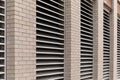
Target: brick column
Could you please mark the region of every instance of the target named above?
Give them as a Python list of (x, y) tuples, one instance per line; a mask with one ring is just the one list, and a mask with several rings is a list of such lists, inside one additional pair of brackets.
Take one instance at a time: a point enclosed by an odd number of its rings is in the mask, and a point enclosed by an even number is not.
[(103, 80), (103, 0), (94, 0), (94, 15), (93, 13), (94, 17), (94, 20), (93, 18), (94, 22), (94, 26), (93, 30), (94, 36), (94, 42), (93, 40), (94, 46), (94, 51), (93, 49), (94, 53), (94, 69), (93, 73), (94, 71), (93, 78), (95, 80)]
[(35, 50), (36, 42), (36, 10), (36, 0), (7, 0), (7, 80), (35, 80), (35, 76), (36, 74), (35, 70), (36, 66), (36, 59), (35, 61), (36, 55), (36, 48)]
[(111, 21), (111, 33), (110, 31), (111, 35), (111, 48), (110, 46), (111, 50), (110, 57), (111, 55), (110, 59), (111, 63), (110, 61), (110, 80), (117, 80), (117, 0), (112, 0), (112, 8)]
[(66, 19), (65, 24), (65, 80), (80, 80), (80, 0), (65, 0), (65, 21)]

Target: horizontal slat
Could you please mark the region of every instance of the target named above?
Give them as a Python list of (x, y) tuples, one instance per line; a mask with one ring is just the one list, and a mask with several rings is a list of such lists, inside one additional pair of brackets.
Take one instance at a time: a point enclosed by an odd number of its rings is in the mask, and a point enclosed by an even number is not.
[(40, 40), (36, 40), (36, 42), (44, 43), (55, 44), (60, 45), (64, 45), (64, 43), (53, 42), (51, 41)]
[(89, 12), (91, 15), (92, 13), (92, 8), (91, 8), (88, 6), (84, 4), (81, 4), (87, 7), (80, 7), (82, 8)]
[(3, 6), (0, 6), (0, 8), (5, 9)]
[(35, 54), (52, 54), (50, 55), (55, 54), (57, 55), (58, 53), (59, 55), (63, 55), (65, 53), (61, 53), (49, 52), (38, 52)]
[(41, 68), (36, 70), (38, 71), (42, 71), (51, 70), (55, 70), (64, 69), (64, 67), (53, 67), (51, 68)]
[(65, 50), (63, 48), (53, 47), (41, 46), (36, 46), (36, 48), (41, 48), (52, 49), (63, 50)]
[[(52, 2), (57, 4), (63, 7), (65, 6), (61, 4), (56, 1), (52, 0)], [(63, 0), (61, 0), (61, 1), (62, 1)]]
[(63, 60), (65, 58), (61, 58), (53, 57), (54, 58), (50, 57), (38, 57), (35, 59), (40, 60), (47, 60), (45, 59), (50, 60)]
[(64, 78), (65, 77), (48, 77), (50, 78), (45, 77), (45, 78), (42, 79), (42, 78), (36, 80), (60, 80)]
[(0, 13), (0, 16), (5, 16), (5, 14)]
[(55, 32), (47, 30), (37, 28), (38, 31), (41, 31), (49, 33), (55, 34), (63, 36), (65, 35), (58, 32)]
[(61, 9), (55, 6), (45, 2), (41, 0), (37, 0), (40, 2), (49, 6), (59, 10), (63, 12), (64, 10)]
[(48, 16), (59, 20), (64, 21), (64, 20), (58, 17), (50, 15), (50, 14), (45, 13), (37, 11), (37, 13), (43, 14)]
[(55, 62), (57, 63), (54, 62), (50, 63), (50, 62), (46, 63), (38, 63), (35, 65), (61, 65), (62, 64), (63, 65), (65, 63), (61, 62)]
[(36, 6), (39, 7), (51, 12), (57, 14), (61, 16), (65, 16), (59, 13), (54, 11), (53, 11), (47, 8), (43, 7), (39, 5)]
[(55, 29), (62, 31), (64, 30), (64, 29), (53, 26), (51, 26), (47, 24), (39, 23), (37, 23), (35, 24), (42, 25), (49, 28), (49, 27)]
[(47, 76), (59, 74), (64, 74), (64, 72), (54, 72), (52, 73), (51, 71), (51, 73), (39, 74), (38, 73), (37, 77)]
[(54, 36), (45, 35), (37, 34), (37, 36), (41, 37), (45, 37), (53, 39), (64, 40), (63, 38), (53, 37)]
[(0, 21), (0, 23), (6, 23), (4, 21)]
[(38, 19), (50, 22), (61, 26), (65, 26), (63, 24), (56, 22), (55, 22), (51, 20), (47, 19), (37, 16), (37, 20)]

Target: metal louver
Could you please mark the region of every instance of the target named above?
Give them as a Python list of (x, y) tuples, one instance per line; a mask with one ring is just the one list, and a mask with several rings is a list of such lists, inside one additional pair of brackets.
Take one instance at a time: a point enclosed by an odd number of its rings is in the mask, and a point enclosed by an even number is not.
[(80, 37), (81, 35), (81, 56), (80, 56), (81, 58), (80, 63), (81, 61), (80, 66), (80, 73), (81, 79), (79, 80), (93, 80), (93, 1), (91, 0), (81, 0), (81, 30), (80, 35), (81, 33)]
[(6, 66), (5, 61), (6, 63), (5, 58), (6, 58), (5, 51), (6, 47), (5, 49), (5, 41), (6, 43), (5, 38), (6, 40), (5, 35), (6, 35), (5, 32), (6, 27), (5, 26), (5, 8), (6, 10), (5, 5), (5, 0), (0, 0), (0, 80), (5, 80), (6, 79), (5, 74), (6, 71), (5, 64)]
[(37, 3), (36, 10), (36, 28), (36, 76), (36, 80), (64, 80), (64, 1), (62, 0), (37, 0), (36, 3)]
[(105, 80), (109, 80), (110, 72), (110, 12), (109, 12), (106, 10), (104, 10), (104, 22), (103, 26), (104, 24), (103, 29), (103, 51), (104, 49), (103, 58), (103, 79)]
[(117, 76), (119, 80), (120, 78), (120, 16), (118, 16), (117, 25)]

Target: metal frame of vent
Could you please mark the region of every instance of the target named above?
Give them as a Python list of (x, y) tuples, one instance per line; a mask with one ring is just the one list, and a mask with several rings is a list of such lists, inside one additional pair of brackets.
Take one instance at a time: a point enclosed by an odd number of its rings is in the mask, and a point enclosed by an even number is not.
[(88, 80), (93, 80), (93, 1), (91, 0), (81, 0), (81, 4), (80, 2), (81, 6), (81, 30), (80, 32), (81, 36), (80, 34), (81, 38), (81, 42), (80, 40), (81, 44), (81, 52), (79, 53), (81, 53), (80, 57), (81, 57), (80, 63), (81, 61), (80, 66), (80, 80), (86, 80), (90, 79)]
[(6, 0), (0, 0), (0, 80), (6, 80)]
[(120, 79), (120, 16), (118, 16), (117, 23), (117, 78)]
[(109, 11), (104, 9), (104, 16), (103, 29), (103, 79), (105, 80), (109, 80), (110, 78), (110, 12)]
[(37, 3), (36, 10), (36, 42), (36, 76), (36, 80), (64, 80), (64, 0), (36, 0), (36, 5)]

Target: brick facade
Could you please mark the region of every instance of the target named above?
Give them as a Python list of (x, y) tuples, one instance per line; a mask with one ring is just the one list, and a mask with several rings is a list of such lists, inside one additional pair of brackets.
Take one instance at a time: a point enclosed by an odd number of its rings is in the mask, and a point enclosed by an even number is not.
[[(94, 3), (94, 15), (93, 13), (94, 17), (93, 16), (94, 20), (93, 18), (94, 22), (94, 25), (93, 23), (94, 27), (93, 30), (94, 38), (93, 42), (94, 46), (94, 71), (92, 72), (94, 72), (93, 76), (94, 80), (102, 80), (103, 78), (103, 0), (95, 0)], [(102, 18), (99, 18), (100, 17)]]
[(36, 75), (35, 71), (36, 61), (35, 63), (36, 53), (35, 55), (36, 51), (35, 47), (36, 45), (36, 23), (35, 25), (36, 19), (36, 1), (34, 0), (7, 0), (7, 79), (10, 80), (35, 80), (35, 75)]
[(80, 14), (80, 1), (76, 0), (65, 0), (65, 5), (66, 3), (65, 8), (66, 6), (65, 11), (66, 9), (65, 13), (66, 11), (65, 20), (66, 20), (65, 23), (65, 80), (79, 80), (80, 78), (80, 15), (77, 14)]
[[(36, 0), (6, 0), (7, 2), (7, 80), (36, 80)], [(117, 70), (117, 43), (117, 12), (120, 16), (120, 10), (117, 8), (120, 8), (120, 4), (116, 2), (118, 1), (116, 0), (94, 0), (94, 11), (93, 16), (94, 26), (93, 30), (94, 36), (94, 43), (93, 41), (94, 47), (93, 51), (94, 53), (93, 57), (94, 59), (93, 76), (93, 80), (103, 80), (103, 9), (109, 9), (111, 14), (111, 25), (110, 29), (111, 35), (110, 58), (110, 80), (117, 80), (116, 74)], [(64, 61), (65, 59), (64, 74), (64, 79), (67, 80), (80, 80), (80, 53), (80, 38), (81, 40), (80, 33), (80, 15), (80, 0), (64, 0), (65, 2), (65, 56)]]

